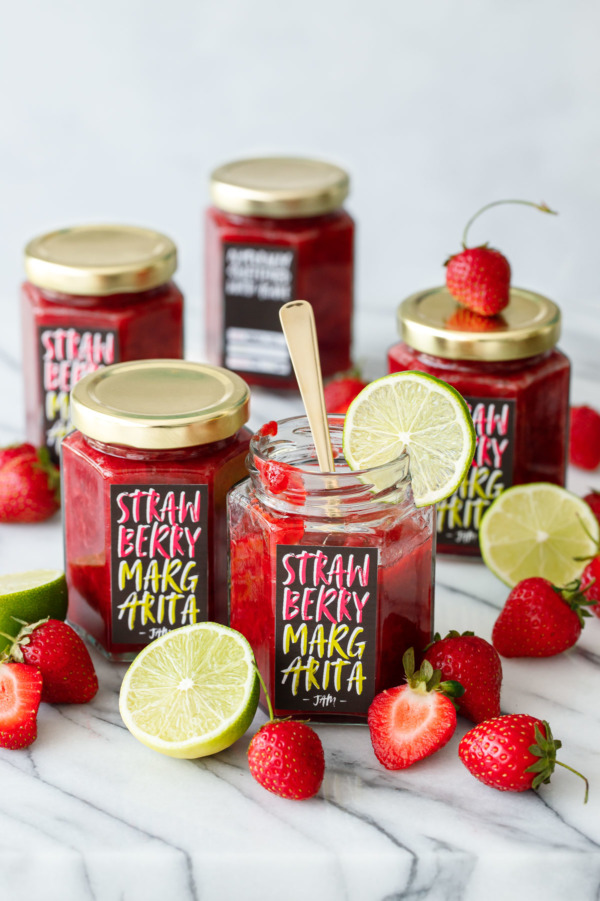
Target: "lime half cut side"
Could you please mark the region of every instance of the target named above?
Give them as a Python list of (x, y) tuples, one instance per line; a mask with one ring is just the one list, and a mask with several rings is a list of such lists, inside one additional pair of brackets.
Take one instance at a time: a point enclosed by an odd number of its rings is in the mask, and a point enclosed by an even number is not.
[(435, 377), (417, 371), (403, 371), (386, 376), (369, 384), (351, 403), (345, 418), (343, 434), (343, 452), (352, 470), (366, 470), (391, 462), (407, 450), (409, 454), (413, 494), (416, 506), (421, 507), (437, 503), (450, 495), (459, 487), (472, 461), (476, 443), (475, 431), (467, 404), (457, 390)]
[[(0, 632), (16, 637), (22, 626), (17, 620), (33, 623), (47, 617), (64, 620), (67, 612), (67, 585), (64, 573), (59, 570), (44, 569), (0, 575)], [(0, 635), (0, 653), (10, 647), (10, 642)]]
[(119, 706), (124, 723), (135, 738), (154, 750), (173, 757), (196, 758), (216, 753), (228, 747), (241, 737), (252, 722), (258, 703), (259, 685), (253, 652), (247, 640), (235, 630), (212, 622), (206, 622), (171, 630), (143, 649), (128, 669), (121, 687)]
[(508, 488), (495, 499), (483, 516), (479, 533), (482, 556), (489, 569), (511, 588), (526, 577), (544, 577), (557, 586), (564, 586), (580, 576), (585, 563), (574, 558), (591, 557), (597, 553), (599, 530), (599, 524), (590, 508), (582, 499), (563, 488), (549, 483), (531, 483)]

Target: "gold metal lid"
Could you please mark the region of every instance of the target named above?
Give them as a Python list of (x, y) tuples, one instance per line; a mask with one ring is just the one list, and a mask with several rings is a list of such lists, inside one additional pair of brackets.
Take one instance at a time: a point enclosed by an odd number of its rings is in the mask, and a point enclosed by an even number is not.
[(509, 305), (498, 316), (484, 317), (471, 313), (455, 301), (444, 286), (414, 294), (402, 302), (398, 309), (398, 328), (402, 340), (416, 350), (439, 357), (462, 360), (503, 361), (530, 357), (554, 347), (559, 338), (561, 330), (561, 314), (557, 305), (544, 296), (520, 288), (511, 288)]
[(71, 415), (74, 426), (87, 436), (105, 443), (145, 449), (168, 449), (188, 447), (220, 440), (234, 434), (248, 420), (250, 391), (243, 379), (228, 370), (204, 364), (180, 360), (143, 360), (115, 364), (87, 375), (76, 384), (71, 393)]
[(349, 174), (336, 165), (313, 159), (289, 157), (267, 157), (233, 161), (214, 170), (211, 175), (210, 192), (212, 200), (219, 209), (235, 214), (263, 217), (284, 218), (304, 217), (322, 214), (340, 208), (349, 192)]
[(72, 295), (102, 296), (120, 292), (129, 293), (144, 291), (167, 282), (177, 268), (177, 253), (175, 245), (168, 237), (149, 229), (119, 225), (87, 225), (59, 230), (42, 235), (29, 242), (25, 249), (25, 269), (29, 281), (42, 288)]

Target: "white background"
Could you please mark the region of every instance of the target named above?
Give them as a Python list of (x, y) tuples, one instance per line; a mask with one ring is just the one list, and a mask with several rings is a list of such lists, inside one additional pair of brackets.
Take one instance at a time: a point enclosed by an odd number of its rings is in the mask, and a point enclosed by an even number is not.
[(407, 294), (443, 281), (442, 261), (459, 247), (463, 225), (474, 211), (488, 201), (512, 196), (545, 201), (561, 212), (554, 218), (520, 207), (493, 210), (473, 228), (473, 242), (488, 240), (508, 254), (515, 284), (548, 294), (563, 306), (566, 326), (597, 312), (600, 178), (600, 5), (591, 0), (370, 0), (305, 0), (301, 4), (275, 0), (30, 0), (4, 1), (0, 26), (0, 295), (5, 322), (16, 317), (17, 287), (22, 275), (22, 249), (28, 238), (52, 228), (93, 221), (115, 221), (156, 227), (174, 238), (180, 250), (179, 282), (188, 300), (188, 356), (201, 357), (202, 217), (210, 169), (226, 160), (250, 154), (281, 153), (316, 155), (347, 166), (353, 181), (348, 207), (357, 219), (357, 306), (388, 314), (380, 361), (395, 332), (395, 305)]

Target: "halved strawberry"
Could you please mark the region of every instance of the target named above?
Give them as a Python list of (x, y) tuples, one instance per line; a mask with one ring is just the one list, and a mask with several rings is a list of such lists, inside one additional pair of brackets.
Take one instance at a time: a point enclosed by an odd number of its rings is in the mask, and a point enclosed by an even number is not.
[(37, 715), (42, 695), (42, 676), (37, 667), (23, 663), (8, 662), (0, 664), (0, 747), (11, 749), (20, 749), (29, 746), (37, 736)]
[(440, 670), (434, 670), (428, 660), (424, 661), (419, 672), (414, 672), (414, 652), (411, 647), (403, 657), (408, 684), (384, 691), (375, 697), (369, 708), (368, 721), (372, 745), (378, 760), (388, 769), (403, 769), (441, 749), (451, 738), (456, 728), (457, 716), (453, 702), (447, 695), (459, 696), (464, 691), (458, 682), (441, 682)]

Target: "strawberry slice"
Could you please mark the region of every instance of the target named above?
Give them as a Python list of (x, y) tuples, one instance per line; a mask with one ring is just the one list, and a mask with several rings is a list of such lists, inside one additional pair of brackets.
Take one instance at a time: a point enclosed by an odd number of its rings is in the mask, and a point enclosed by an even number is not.
[(23, 663), (9, 662), (0, 664), (0, 747), (11, 749), (20, 749), (29, 746), (37, 736), (37, 717), (42, 691), (42, 676), (37, 667)]
[(441, 671), (435, 670), (426, 659), (418, 672), (414, 672), (414, 652), (410, 647), (403, 659), (408, 684), (384, 691), (375, 697), (369, 708), (368, 719), (371, 740), (376, 757), (389, 770), (403, 769), (441, 749), (451, 738), (456, 728), (457, 716), (455, 707), (448, 694), (458, 698), (464, 691), (461, 685), (453, 681), (441, 683)]

